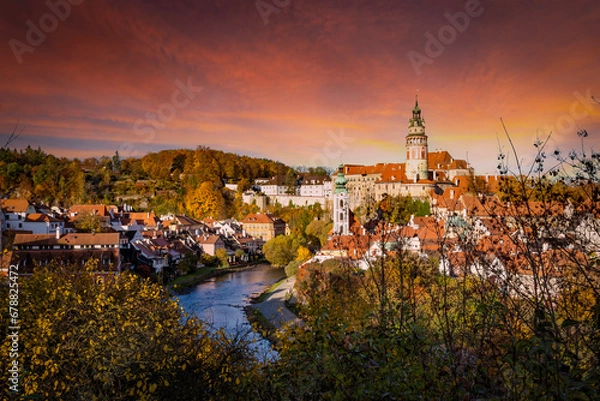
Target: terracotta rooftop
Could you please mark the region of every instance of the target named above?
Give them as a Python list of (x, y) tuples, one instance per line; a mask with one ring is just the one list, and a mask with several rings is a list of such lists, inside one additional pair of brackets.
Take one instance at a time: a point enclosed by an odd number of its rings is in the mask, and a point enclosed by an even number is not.
[(267, 214), (258, 213), (256, 214), (248, 214), (244, 219), (241, 224), (257, 223), (261, 223), (266, 224), (273, 223), (277, 221), (281, 221), (279, 218), (271, 216)]
[(379, 163), (375, 165), (356, 165), (348, 164), (344, 165), (343, 170), (345, 175), (363, 175), (378, 174), (382, 174), (385, 168), (386, 164), (384, 163)]
[(69, 210), (69, 214), (79, 214), (77, 215), (86, 214), (97, 215), (107, 217), (105, 216), (109, 216), (108, 209), (106, 205), (100, 204), (92, 204), (88, 205), (73, 205)]
[(468, 168), (468, 164), (465, 160), (459, 159), (455, 159), (446, 151), (439, 151), (435, 152), (428, 152), (428, 164), (430, 169), (464, 169)]
[(32, 213), (34, 214), (30, 214), (25, 218), (25, 222), (52, 222), (54, 223), (63, 222), (62, 220), (52, 217), (42, 213)]
[(360, 258), (368, 251), (369, 245), (369, 236), (347, 235), (345, 236), (334, 236), (322, 247), (321, 251), (325, 253), (333, 251), (344, 251), (349, 258)]
[(4, 212), (17, 213), (22, 213), (26, 212), (30, 204), (26, 199), (2, 199), (0, 202), (1, 207)]
[(20, 246), (29, 245), (33, 246), (44, 245), (118, 245), (119, 243), (120, 233), (72, 233), (70, 234), (66, 234), (57, 239), (55, 235), (51, 234), (16, 234), (13, 243), (14, 246)]
[(381, 177), (376, 181), (381, 182), (399, 182), (406, 181), (407, 179), (405, 171), (405, 163), (390, 163), (385, 165), (381, 173)]
[(221, 239), (219, 235), (207, 235), (203, 236), (199, 236), (198, 241), (198, 243), (203, 244), (215, 244)]
[(157, 227), (160, 220), (153, 212), (131, 212), (127, 213), (123, 213), (121, 219), (121, 223), (125, 225), (131, 225), (135, 222), (146, 227), (155, 228)]

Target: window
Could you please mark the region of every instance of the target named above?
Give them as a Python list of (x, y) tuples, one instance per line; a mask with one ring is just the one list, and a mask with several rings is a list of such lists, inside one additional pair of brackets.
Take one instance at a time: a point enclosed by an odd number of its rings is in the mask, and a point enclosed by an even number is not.
[(344, 216), (343, 212), (341, 212), (339, 218), (340, 220), (344, 220)]

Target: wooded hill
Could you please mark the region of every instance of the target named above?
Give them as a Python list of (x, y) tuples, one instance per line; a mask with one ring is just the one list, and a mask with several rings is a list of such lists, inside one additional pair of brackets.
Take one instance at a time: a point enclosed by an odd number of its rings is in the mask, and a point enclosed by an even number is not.
[[(6, 197), (18, 197), (51, 205), (68, 206), (73, 204), (90, 203), (120, 204), (124, 202), (138, 209), (153, 209), (158, 213), (169, 212), (187, 212), (197, 217), (211, 216), (217, 218), (242, 213), (241, 199), (236, 205), (236, 195), (224, 187), (226, 182), (238, 183), (241, 190), (249, 188), (254, 179), (288, 173), (292, 169), (281, 162), (235, 154), (200, 146), (194, 150), (187, 149), (167, 150), (149, 154), (141, 158), (120, 158), (117, 152), (111, 157), (78, 159), (60, 158), (29, 146), (23, 150), (0, 149), (0, 194)], [(208, 199), (205, 205), (201, 199)]]

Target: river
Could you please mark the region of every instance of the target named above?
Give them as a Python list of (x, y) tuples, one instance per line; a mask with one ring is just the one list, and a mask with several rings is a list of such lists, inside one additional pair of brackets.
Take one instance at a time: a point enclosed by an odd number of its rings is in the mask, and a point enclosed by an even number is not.
[(254, 268), (237, 272), (229, 273), (199, 284), (188, 293), (179, 295), (179, 301), (184, 310), (190, 315), (194, 315), (211, 325), (216, 329), (223, 328), (231, 335), (241, 331), (247, 332), (250, 339), (255, 341), (254, 348), (262, 358), (272, 359), (276, 355), (268, 341), (264, 340), (258, 333), (250, 330), (251, 326), (246, 318), (243, 308), (249, 304), (249, 298), (252, 294), (259, 293), (285, 275), (284, 269), (274, 268), (268, 265), (259, 265)]

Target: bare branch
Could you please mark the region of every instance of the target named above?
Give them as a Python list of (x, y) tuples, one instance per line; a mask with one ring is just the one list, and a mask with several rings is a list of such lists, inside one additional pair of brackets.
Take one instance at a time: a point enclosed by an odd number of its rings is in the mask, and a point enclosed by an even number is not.
[(19, 137), (24, 130), (25, 130), (26, 126), (19, 127), (19, 123), (18, 119), (12, 132), (9, 136), (6, 142), (0, 149), (7, 149), (13, 141), (14, 142)]
[(513, 142), (506, 127), (502, 117), (501, 116), (500, 120), (502, 124), (505, 134), (507, 137), (513, 153), (514, 154), (517, 165), (518, 172), (521, 177), (522, 175), (522, 170), (521, 163), (518, 158), (518, 154), (515, 147)]

